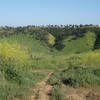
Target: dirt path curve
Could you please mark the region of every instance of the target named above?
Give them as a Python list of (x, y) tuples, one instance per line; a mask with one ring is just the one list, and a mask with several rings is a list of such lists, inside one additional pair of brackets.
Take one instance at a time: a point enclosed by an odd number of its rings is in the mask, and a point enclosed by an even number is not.
[(33, 90), (34, 92), (33, 97), (32, 95), (30, 100), (50, 100), (50, 91), (52, 90), (52, 86), (47, 84), (46, 83), (52, 73), (51, 71), (46, 78), (44, 80), (37, 84), (37, 88)]

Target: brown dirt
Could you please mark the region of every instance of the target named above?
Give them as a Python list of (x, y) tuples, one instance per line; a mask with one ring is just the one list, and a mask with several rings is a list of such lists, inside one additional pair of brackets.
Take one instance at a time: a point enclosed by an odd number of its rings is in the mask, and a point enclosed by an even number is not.
[(100, 100), (100, 89), (96, 88), (95, 89), (95, 90), (91, 88), (74, 88), (67, 86), (63, 85), (63, 88), (62, 89), (65, 94), (65, 100)]
[(52, 90), (52, 86), (47, 84), (46, 83), (52, 73), (49, 73), (48, 75), (44, 80), (37, 84), (37, 88), (32, 90), (35, 92), (33, 94), (30, 98), (30, 100), (50, 100), (50, 91)]
[(86, 96), (86, 100), (100, 100), (100, 94), (95, 93), (93, 92), (89, 92)]

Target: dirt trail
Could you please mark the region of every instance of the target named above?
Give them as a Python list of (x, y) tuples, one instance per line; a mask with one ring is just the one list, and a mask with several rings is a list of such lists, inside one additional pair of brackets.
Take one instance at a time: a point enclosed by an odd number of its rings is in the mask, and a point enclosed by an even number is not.
[(44, 80), (37, 84), (37, 88), (33, 90), (34, 92), (33, 97), (32, 95), (30, 100), (50, 100), (50, 91), (52, 90), (52, 86), (47, 84), (46, 83), (52, 73), (51, 71), (46, 78)]

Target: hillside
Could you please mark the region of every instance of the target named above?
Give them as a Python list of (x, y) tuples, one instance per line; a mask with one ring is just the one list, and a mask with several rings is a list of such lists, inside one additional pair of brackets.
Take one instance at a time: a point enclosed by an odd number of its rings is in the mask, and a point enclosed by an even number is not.
[(78, 38), (74, 36), (70, 36), (66, 39), (63, 41), (63, 43), (65, 46), (62, 50), (63, 53), (68, 54), (74, 53), (79, 54), (77, 53), (87, 52), (93, 50), (96, 39), (96, 37), (95, 33), (89, 32), (88, 32), (84, 35), (86, 36), (80, 37)]
[[(94, 26), (89, 26), (86, 25), (82, 26), (45, 26), (47, 27), (40, 26), (14, 27), (1, 27), (0, 30), (0, 92), (1, 92), (0, 96), (0, 100), (29, 100), (29, 98), (35, 99), (33, 100), (39, 99), (44, 97), (52, 100), (70, 100), (69, 96), (71, 95), (73, 99), (74, 98), (77, 98), (81, 100), (88, 100), (88, 99), (83, 99), (84, 96), (84, 98), (88, 98), (87, 95), (90, 94), (89, 100), (90, 99), (92, 94), (96, 98), (92, 100), (96, 100), (97, 96), (97, 95), (93, 94), (96, 93), (100, 92), (97, 88), (100, 89), (100, 55), (100, 51), (99, 47), (100, 43), (99, 41), (100, 27)], [(86, 95), (81, 92), (82, 98), (78, 93), (80, 90), (80, 88), (84, 88), (84, 92), (85, 90), (90, 88), (90, 90), (94, 93), (90, 93), (90, 91), (86, 92)], [(73, 98), (74, 90), (78, 92), (75, 92), (76, 97), (75, 96)], [(95, 91), (92, 89), (95, 88)], [(99, 94), (98, 98), (100, 98)], [(48, 89), (45, 88), (47, 87)], [(69, 94), (67, 93), (70, 92)]]
[(49, 49), (46, 45), (42, 45), (41, 41), (39, 40), (34, 39), (36, 38), (29, 36), (31, 35), (24, 34), (21, 34), (17, 35), (13, 35), (9, 37), (5, 37), (2, 39), (0, 41), (3, 42), (5, 41), (11, 44), (17, 43), (23, 46), (26, 46), (29, 50), (30, 52), (37, 53), (49, 53)]

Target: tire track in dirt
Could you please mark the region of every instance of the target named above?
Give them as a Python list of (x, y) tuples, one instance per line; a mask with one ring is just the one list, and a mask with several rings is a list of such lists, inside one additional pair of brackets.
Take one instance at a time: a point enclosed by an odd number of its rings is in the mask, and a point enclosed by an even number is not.
[(50, 96), (51, 98), (50, 94), (51, 90), (52, 90), (52, 86), (47, 84), (47, 80), (48, 80), (52, 73), (51, 71), (46, 78), (42, 81), (37, 84), (37, 88), (32, 90), (34, 91), (34, 93), (31, 97), (30, 100), (50, 100)]

